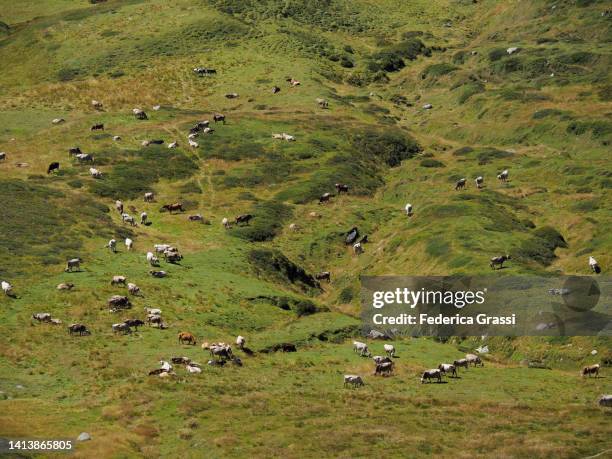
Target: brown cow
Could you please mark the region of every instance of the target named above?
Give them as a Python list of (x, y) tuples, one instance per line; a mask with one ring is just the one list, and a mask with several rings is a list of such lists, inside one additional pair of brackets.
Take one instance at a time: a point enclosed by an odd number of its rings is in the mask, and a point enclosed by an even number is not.
[(176, 211), (185, 212), (181, 203), (173, 203), (171, 204), (163, 205), (159, 212), (169, 211), (167, 212), (173, 213), (171, 212)]
[(180, 344), (184, 344), (185, 342), (192, 345), (196, 345), (196, 340), (195, 336), (191, 333), (187, 332), (180, 332), (178, 335), (178, 339)]

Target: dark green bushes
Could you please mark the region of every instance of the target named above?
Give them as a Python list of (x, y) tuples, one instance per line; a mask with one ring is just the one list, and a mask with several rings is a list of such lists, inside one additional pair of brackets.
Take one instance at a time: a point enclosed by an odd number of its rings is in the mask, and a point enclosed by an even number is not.
[[(318, 283), (313, 276), (309, 274), (301, 267), (289, 260), (283, 253), (278, 250), (272, 249), (257, 249), (249, 252), (247, 258), (257, 275), (281, 284), (287, 286), (297, 287), (301, 290), (314, 293), (320, 290)], [(305, 310), (309, 307), (303, 306), (302, 309)]]
[(516, 249), (512, 253), (513, 258), (525, 261), (534, 261), (544, 266), (550, 265), (556, 256), (555, 253), (556, 248), (566, 248), (567, 244), (562, 235), (554, 228), (547, 226), (535, 230), (531, 238), (525, 241)]
[(284, 222), (292, 215), (292, 211), (288, 205), (278, 201), (257, 202), (250, 213), (254, 216), (249, 225), (237, 226), (230, 230), (230, 235), (252, 242), (259, 242), (273, 239), (281, 230)]

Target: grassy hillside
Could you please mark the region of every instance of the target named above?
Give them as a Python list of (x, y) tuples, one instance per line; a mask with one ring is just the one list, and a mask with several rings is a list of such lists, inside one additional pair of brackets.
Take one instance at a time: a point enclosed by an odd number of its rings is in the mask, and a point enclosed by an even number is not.
[[(596, 407), (596, 397), (612, 391), (607, 367), (600, 378), (580, 379), (578, 369), (612, 354), (610, 337), (486, 339), (491, 351), (484, 368), (468, 370), (447, 384), (420, 385), (419, 372), (473, 351), (482, 339), (436, 341), (427, 338), (399, 340), (396, 377), (372, 377), (372, 362), (352, 353), (350, 341), (359, 334), (359, 277), (363, 275), (487, 274), (490, 257), (510, 253), (507, 274), (589, 274), (588, 256), (595, 256), (606, 274), (612, 264), (610, 143), (612, 139), (611, 18), (605, 1), (350, 1), (145, 0), (0, 2), (0, 148), (8, 157), (0, 163), (0, 190), (5, 199), (0, 226), (0, 279), (12, 282), (17, 298), (0, 297), (0, 405), (0, 437), (74, 438), (85, 430), (93, 439), (78, 445), (75, 457), (238, 457), (364, 457), (382, 453), (396, 457), (588, 457), (610, 449), (609, 414)], [(187, 375), (181, 367), (175, 380), (146, 376), (160, 359), (185, 355), (204, 364), (208, 358), (199, 343), (232, 340), (240, 333), (257, 354), (243, 357), (244, 367), (205, 368), (201, 375)], [(144, 327), (130, 336), (113, 335), (110, 324), (142, 315), (144, 306), (161, 308), (169, 330)], [(185, 257), (180, 265), (162, 263), (167, 279), (150, 278), (145, 253), (161, 242), (177, 245)], [(105, 300), (126, 290), (109, 284), (112, 275), (124, 275), (143, 289), (130, 312), (109, 314)], [(190, 148), (185, 137), (191, 125), (224, 112), (228, 123), (212, 123), (215, 133), (198, 137), (199, 149)], [(114, 208), (115, 198), (148, 214), (152, 225), (126, 226)], [(96, 180), (67, 153), (74, 145), (93, 155), (105, 178)], [(343, 234), (355, 225), (370, 239), (358, 257), (343, 242)], [(249, 227), (224, 230), (220, 220), (247, 213), (256, 215)], [(320, 206), (317, 198), (339, 182), (349, 184), (351, 191)], [(367, 386), (355, 391), (342, 388), (342, 374), (364, 374)], [(61, 327), (32, 323), (31, 314), (46, 311), (65, 322)], [(69, 337), (64, 326), (77, 321), (89, 325), (91, 337)], [(178, 345), (176, 337), (181, 330), (195, 333), (199, 346)], [(178, 140), (179, 149), (141, 145), (146, 139)], [(84, 272), (64, 273), (66, 259), (81, 256)], [(182, 201), (186, 214), (159, 213), (162, 204)], [(317, 285), (310, 275), (323, 270), (332, 272), (332, 282)], [(283, 342), (297, 345), (298, 353), (266, 352)], [(198, 77), (191, 70), (198, 65), (217, 69), (216, 76)], [(112, 236), (120, 241), (118, 254), (103, 248)], [(188, 222), (187, 214), (201, 213), (211, 224)], [(135, 106), (147, 111), (149, 120), (136, 120), (131, 114)], [(295, 135), (295, 143), (272, 139), (273, 132)], [(550, 369), (527, 368), (527, 360), (543, 360)], [(509, 168), (511, 181), (502, 184), (494, 176)], [(73, 292), (56, 291), (59, 282), (74, 282)], [(45, 174), (51, 161), (62, 163), (58, 174)], [(455, 181), (467, 178), (467, 190), (454, 191)], [(410, 201), (416, 214), (407, 220), (403, 208)], [(126, 236), (136, 241), (131, 253), (121, 243)], [(155, 191), (155, 203), (142, 202), (146, 191)], [(485, 176), (485, 187), (478, 191), (473, 179)], [(92, 99), (104, 102), (102, 112), (91, 107)], [(328, 110), (317, 106), (319, 96), (329, 101)], [(373, 352), (382, 354), (382, 342), (372, 342)], [(103, 132), (89, 130), (96, 122), (106, 125)], [(285, 80), (291, 76), (302, 83), (294, 88)]]

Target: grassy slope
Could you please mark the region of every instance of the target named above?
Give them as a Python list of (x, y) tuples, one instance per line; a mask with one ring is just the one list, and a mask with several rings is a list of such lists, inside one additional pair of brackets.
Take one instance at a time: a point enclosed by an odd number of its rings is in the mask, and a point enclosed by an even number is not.
[[(602, 4), (579, 7), (570, 2), (538, 2), (518, 8), (513, 2), (330, 2), (327, 15), (300, 2), (293, 9), (275, 0), (243, 8), (241, 2), (110, 1), (98, 6), (67, 1), (2, 3), (2, 20), (12, 31), (0, 44), (0, 82), (0, 149), (10, 156), (0, 167), (1, 181), (16, 179), (34, 186), (16, 195), (25, 212), (0, 221), (1, 232), (26, 243), (17, 249), (5, 243), (0, 277), (10, 279), (21, 298), (0, 300), (5, 328), (0, 347), (0, 390), (12, 398), (3, 402), (0, 431), (3, 435), (72, 437), (86, 429), (95, 440), (79, 446), (79, 456), (180, 455), (200, 457), (203, 448), (215, 456), (253, 455), (302, 457), (306, 455), (366, 456), (382, 450), (393, 456), (440, 454), (570, 457), (590, 455), (609, 448), (605, 415), (593, 406), (596, 396), (611, 389), (607, 379), (580, 381), (575, 368), (596, 361), (589, 350), (609, 351), (610, 339), (526, 340), (512, 344), (492, 341), (493, 355), (486, 368), (463, 373), (461, 380), (438, 386), (419, 386), (417, 375), (422, 369), (458, 357), (473, 344), (445, 345), (424, 339), (401, 342), (397, 378), (367, 380), (368, 386), (357, 392), (341, 390), (342, 373), (370, 373), (371, 364), (354, 356), (344, 334), (358, 323), (358, 274), (433, 274), (486, 272), (489, 256), (518, 250), (534, 233), (523, 221), (558, 229), (568, 243), (547, 268), (524, 258), (512, 263), (512, 272), (586, 273), (586, 257), (593, 253), (604, 267), (610, 265), (609, 95), (609, 20), (601, 17)], [(241, 332), (255, 350), (287, 340), (302, 345), (298, 354), (257, 356), (242, 368), (206, 369), (202, 376), (167, 383), (142, 376), (160, 359), (182, 354), (204, 361), (201, 350), (176, 345), (176, 331), (191, 330), (202, 340), (229, 340)], [(334, 282), (312, 301), (330, 310), (301, 318), (270, 303), (247, 300), (258, 295), (304, 297), (297, 290), (255, 275), (246, 260), (252, 246), (278, 248), (309, 271), (332, 270)], [(121, 199), (138, 183), (156, 191), (158, 204), (123, 199), (150, 214), (152, 226), (135, 228), (136, 252), (112, 255), (100, 249), (111, 235), (124, 234), (117, 215), (95, 206), (96, 202), (112, 207), (113, 195), (100, 196), (84, 168), (67, 163), (66, 148), (75, 145), (93, 153)], [(358, 153), (349, 138), (374, 129), (409, 133), (421, 144), (424, 153), (393, 169), (369, 165), (351, 177), (337, 158)], [(113, 274), (123, 274), (140, 285), (146, 296), (135, 300), (135, 316), (144, 305), (161, 307), (172, 328), (166, 332), (148, 329), (128, 337), (112, 336), (105, 299), (121, 290), (107, 285)], [(281, 195), (293, 213), (274, 240), (252, 245), (223, 231), (218, 222)], [(351, 74), (367, 75), (368, 56), (399, 41), (402, 33), (417, 30), (427, 45), (448, 48), (412, 62), (383, 81), (359, 87), (346, 83)], [(228, 124), (201, 141), (197, 152), (181, 148), (176, 159), (194, 162), (178, 177), (150, 178), (165, 170), (179, 170), (163, 149), (142, 151), (139, 141), (154, 137), (183, 140), (187, 126), (218, 111), (228, 114)], [(165, 266), (171, 277), (161, 280), (149, 279), (143, 253), (160, 240), (177, 244), (186, 256), (183, 266)], [(69, 339), (63, 330), (29, 325), (30, 314), (45, 310), (67, 322), (84, 321), (94, 330), (91, 338)], [(212, 221), (212, 225), (189, 224), (184, 217), (157, 213), (159, 204), (181, 199)], [(372, 242), (357, 260), (336, 235), (355, 224), (367, 231)], [(341, 179), (360, 191), (321, 207), (307, 198)], [(486, 189), (453, 192), (454, 179), (486, 175)], [(77, 254), (84, 256), (86, 272), (70, 275), (61, 272), (63, 259)], [(549, 358), (555, 370), (529, 370), (516, 364), (523, 357)], [(220, 72), (216, 78), (195, 78), (189, 68), (209, 64)], [(63, 162), (59, 178), (37, 177), (53, 159)], [(521, 46), (517, 56), (490, 60), (492, 49)], [(478, 155), (491, 148), (512, 153), (482, 165)], [(67, 237), (41, 241), (39, 231), (52, 226)], [(295, 144), (274, 143), (271, 132), (296, 134)], [(74, 292), (60, 294), (53, 287), (66, 279), (78, 284)], [(129, 113), (136, 105), (148, 111), (150, 121), (135, 121)], [(493, 175), (509, 166), (512, 182), (499, 186)], [(346, 54), (356, 65), (346, 70), (328, 57)], [(414, 204), (416, 215), (407, 222), (401, 211), (406, 202)], [(426, 69), (441, 62), (457, 68), (447, 74)], [(313, 100), (321, 95), (330, 99), (330, 110), (319, 110)], [(107, 134), (91, 135), (89, 125), (104, 121)], [(283, 81), (289, 74), (303, 81), (299, 88), (289, 89)], [(91, 98), (104, 101), (104, 113), (89, 109)], [(444, 163), (440, 169), (421, 166), (426, 157)], [(338, 331), (332, 344), (315, 338)], [(68, 122), (51, 127), (50, 119), (61, 116)], [(467, 145), (476, 150), (460, 156), (454, 152)], [(597, 130), (572, 129), (596, 121)], [(226, 100), (223, 93), (240, 92), (240, 99)], [(302, 226), (298, 233), (287, 230), (291, 221)], [(455, 448), (469, 437), (471, 450)], [(545, 56), (553, 67), (531, 62)], [(270, 94), (273, 83), (283, 87), (279, 95)], [(419, 108), (427, 101), (435, 106), (430, 112)], [(13, 167), (19, 161), (31, 163), (27, 169)], [(473, 95), (464, 101), (461, 95), (476, 88)], [(62, 193), (49, 200), (50, 189)], [(313, 209), (323, 218), (308, 218)]]

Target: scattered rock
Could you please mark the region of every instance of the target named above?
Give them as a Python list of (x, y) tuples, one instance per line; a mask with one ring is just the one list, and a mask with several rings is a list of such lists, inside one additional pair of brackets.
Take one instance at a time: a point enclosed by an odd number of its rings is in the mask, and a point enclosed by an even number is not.
[(431, 104), (427, 103), (429, 104), (424, 104), (423, 107), (423, 109), (428, 110), (433, 108), (432, 104)]

